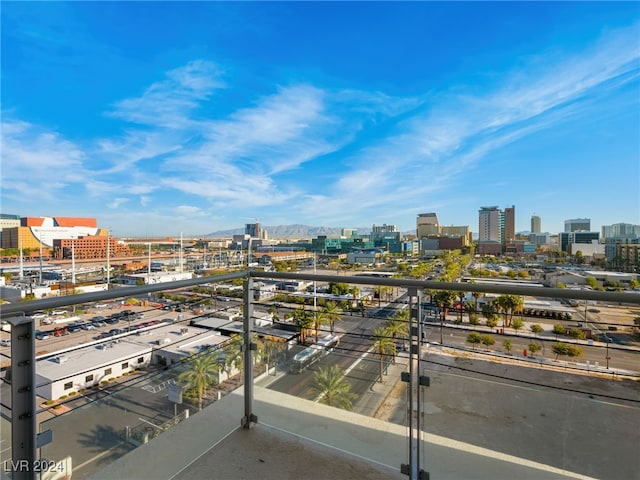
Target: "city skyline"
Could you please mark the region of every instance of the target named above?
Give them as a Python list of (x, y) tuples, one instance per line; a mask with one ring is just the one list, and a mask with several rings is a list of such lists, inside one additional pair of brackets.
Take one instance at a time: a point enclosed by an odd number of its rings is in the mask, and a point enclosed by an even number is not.
[(436, 211), (442, 225), (468, 225), (478, 231), (478, 210), (482, 205), (515, 206), (515, 231), (529, 231), (532, 214), (541, 217), (542, 232), (559, 233), (567, 219), (590, 217), (593, 231), (615, 223), (640, 224), (640, 12), (634, 3), (528, 3), (330, 2), (238, 3), (230, 2), (162, 3), (8, 2), (2, 8), (2, 213), (30, 216), (94, 217), (117, 236), (198, 235), (241, 227), (257, 219), (263, 226), (297, 224), (346, 228), (395, 223), (401, 231), (415, 230), (417, 214)]

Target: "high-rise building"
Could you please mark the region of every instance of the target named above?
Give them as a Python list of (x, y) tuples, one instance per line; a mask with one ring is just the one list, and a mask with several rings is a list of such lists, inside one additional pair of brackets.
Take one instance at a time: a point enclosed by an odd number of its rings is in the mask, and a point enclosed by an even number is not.
[(502, 243), (505, 244), (511, 242), (515, 239), (515, 207), (513, 204), (512, 207), (505, 208), (502, 214), (503, 215), (503, 219), (502, 223), (503, 227), (502, 236)]
[(250, 235), (251, 238), (255, 238), (260, 239), (262, 238), (261, 227), (259, 222), (255, 222), (257, 223), (250, 224), (246, 224), (245, 227), (245, 234)]
[(432, 213), (423, 213), (418, 215), (416, 222), (417, 231), (416, 231), (418, 239), (419, 238), (436, 235), (440, 235), (440, 227), (438, 219), (436, 213), (430, 212)]
[(372, 227), (372, 232), (373, 234), (382, 233), (389, 233), (398, 232), (397, 226), (395, 225), (390, 225), (384, 224), (380, 226), (381, 225), (375, 225), (375, 223)]
[(564, 232), (571, 232), (584, 231), (589, 232), (591, 228), (590, 225), (590, 219), (586, 218), (580, 218), (574, 219), (565, 220), (564, 225)]
[(629, 224), (623, 223), (616, 223), (618, 224), (606, 225), (602, 225), (602, 238), (607, 239), (635, 239), (640, 237), (640, 225)]
[(541, 233), (541, 219), (540, 217), (536, 215), (532, 215), (531, 218), (531, 233)]
[(493, 242), (502, 243), (503, 221), (503, 214), (497, 206), (492, 206), (490, 207), (481, 207), (479, 211), (479, 242)]

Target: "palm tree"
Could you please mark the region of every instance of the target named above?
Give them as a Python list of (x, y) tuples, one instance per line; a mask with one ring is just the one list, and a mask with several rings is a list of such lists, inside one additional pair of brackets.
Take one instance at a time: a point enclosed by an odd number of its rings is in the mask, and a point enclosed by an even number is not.
[[(397, 337), (402, 338), (403, 346), (403, 350), (405, 347), (405, 341), (408, 336), (409, 330), (410, 313), (409, 309), (396, 310), (396, 311), (392, 316), (387, 319), (385, 326), (386, 330), (392, 337), (395, 346)], [(395, 361), (395, 354), (394, 356), (394, 363)]]
[(195, 389), (198, 397), (198, 408), (202, 411), (202, 403), (203, 397), (210, 385), (211, 386), (217, 384), (218, 375), (220, 367), (218, 361), (218, 357), (217, 352), (211, 352), (204, 355), (199, 354), (193, 355), (187, 359), (185, 363), (188, 369), (179, 374), (178, 381), (190, 389)]
[(299, 330), (300, 338), (300, 343), (306, 343), (306, 339), (308, 330), (310, 329), (314, 322), (313, 318), (309, 314), (303, 307), (296, 309), (293, 313), (293, 319)]
[(459, 301), (457, 307), (459, 310), (459, 323), (461, 324), (463, 320), (463, 316), (464, 312), (465, 311), (463, 302), (466, 295), (466, 293), (461, 291), (460, 291), (456, 293), (456, 295)]
[(481, 292), (472, 292), (471, 294), (474, 299), (475, 303), (475, 307), (476, 313), (478, 310), (478, 306), (479, 300), (484, 294)]
[(321, 367), (314, 373), (314, 383), (313, 388), (319, 395), (320, 402), (330, 406), (334, 406), (348, 410), (352, 410), (352, 403), (358, 396), (357, 394), (350, 392), (351, 384), (344, 377), (344, 373), (342, 369), (336, 365), (333, 365), (325, 368)]
[(229, 343), (223, 348), (224, 358), (224, 363), (222, 367), (228, 378), (231, 376), (232, 369), (242, 370), (243, 366), (244, 358), (242, 350), (242, 346), (243, 340), (241, 334), (233, 334)]
[(395, 344), (393, 340), (389, 335), (387, 329), (383, 327), (379, 327), (373, 331), (373, 344), (374, 348), (379, 355), (380, 359), (380, 381), (381, 383), (383, 378), (384, 364), (384, 357), (389, 354), (393, 352), (395, 348)]
[(499, 317), (497, 313), (496, 308), (493, 302), (485, 302), (482, 307), (482, 313), (486, 320), (486, 323), (488, 327), (492, 328), (497, 325), (497, 322)]
[(330, 328), (330, 331), (333, 335), (335, 322), (342, 320), (342, 316), (340, 315), (338, 307), (336, 303), (332, 301), (328, 301), (325, 306), (322, 312), (325, 316)]
[(524, 306), (524, 301), (522, 297), (518, 295), (506, 294), (498, 296), (494, 301), (494, 304), (503, 312), (504, 316), (503, 328), (511, 326), (512, 319), (514, 314), (520, 312)]

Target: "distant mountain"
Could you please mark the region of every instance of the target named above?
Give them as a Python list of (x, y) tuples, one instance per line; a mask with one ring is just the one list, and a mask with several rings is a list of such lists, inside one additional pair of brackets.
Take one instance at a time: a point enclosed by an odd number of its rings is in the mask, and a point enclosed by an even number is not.
[[(320, 235), (334, 236), (341, 235), (342, 227), (321, 227), (296, 224), (292, 225), (262, 226), (262, 229), (267, 231), (268, 239), (289, 239), (314, 238)], [(240, 228), (231, 230), (217, 231), (206, 235), (211, 236), (218, 237), (222, 236), (227, 237), (234, 235), (240, 235), (244, 233), (244, 228)], [(359, 234), (370, 234), (371, 228), (357, 228)]]

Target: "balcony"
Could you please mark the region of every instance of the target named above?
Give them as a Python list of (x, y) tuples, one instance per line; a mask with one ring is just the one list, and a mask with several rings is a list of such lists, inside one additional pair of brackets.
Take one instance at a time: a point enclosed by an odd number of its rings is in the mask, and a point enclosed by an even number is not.
[[(618, 314), (639, 314), (640, 295), (506, 285), (468, 284), (304, 274), (280, 274), (251, 271), (148, 286), (61, 297), (4, 306), (2, 316), (13, 325), (11, 341), (12, 379), (2, 386), (2, 478), (37, 478), (33, 468), (18, 468), (20, 459), (39, 459), (43, 479), (62, 478), (71, 471), (74, 478), (116, 479), (271, 478), (414, 478), (499, 479), (634, 478), (640, 470), (637, 447), (640, 442), (640, 369), (637, 344), (628, 340), (630, 329)], [(296, 341), (297, 332), (258, 326), (264, 312), (278, 302), (281, 317), (296, 310), (300, 305), (257, 299), (261, 282), (272, 279), (316, 282), (340, 282), (379, 294), (361, 309), (344, 309), (333, 327), (321, 325), (320, 337), (333, 333), (340, 337), (339, 343), (315, 362), (298, 370), (291, 368), (297, 354), (306, 349)], [(145, 306), (136, 307), (147, 321), (119, 322), (121, 332), (100, 340), (92, 330), (44, 341), (32, 340), (36, 326), (29, 315), (37, 310), (99, 304), (117, 312), (124, 298), (149, 298), (162, 291), (176, 293), (195, 287), (218, 285), (236, 278), (244, 278), (243, 299), (213, 303), (201, 309), (177, 312)], [(447, 316), (431, 299), (432, 290), (525, 296), (529, 305), (564, 305), (575, 314), (570, 323), (521, 313), (525, 328), (507, 327), (502, 313), (498, 326), (470, 325), (470, 315), (452, 307)], [(182, 404), (173, 401), (187, 367), (181, 352), (201, 356), (214, 352), (219, 363), (216, 384), (204, 391), (203, 408), (185, 394)], [(321, 404), (313, 387), (315, 373), (329, 365), (338, 365), (356, 396), (349, 410)], [(409, 338), (393, 340), (398, 353), (379, 354), (375, 347), (376, 330), (396, 311), (409, 309)], [(193, 323), (214, 320), (210, 312), (242, 305), (243, 322), (226, 322), (223, 334), (197, 330)], [(549, 328), (556, 323), (594, 328), (592, 340), (557, 336)], [(241, 369), (223, 368), (232, 331), (242, 337)], [(88, 365), (103, 357), (111, 359), (99, 368), (117, 368), (86, 389), (77, 383), (78, 371), (84, 380), (95, 373)], [(558, 342), (582, 348), (585, 356), (573, 358), (550, 352)], [(35, 372), (21, 372), (15, 365), (38, 355)], [(35, 416), (29, 416), (30, 392), (22, 384), (36, 387)], [(468, 341), (472, 332), (493, 337), (495, 344)], [(73, 336), (79, 340), (69, 348), (53, 348)], [(73, 383), (63, 396), (55, 390), (57, 384)], [(46, 371), (64, 371), (69, 383)], [(21, 451), (10, 451), (5, 445), (27, 445)], [(544, 324), (544, 332), (532, 332), (533, 324)], [(531, 356), (531, 343), (544, 347)], [(309, 344), (315, 344), (315, 331), (309, 330)], [(31, 339), (18, 337), (31, 332)], [(131, 368), (141, 358), (140, 368)]]

